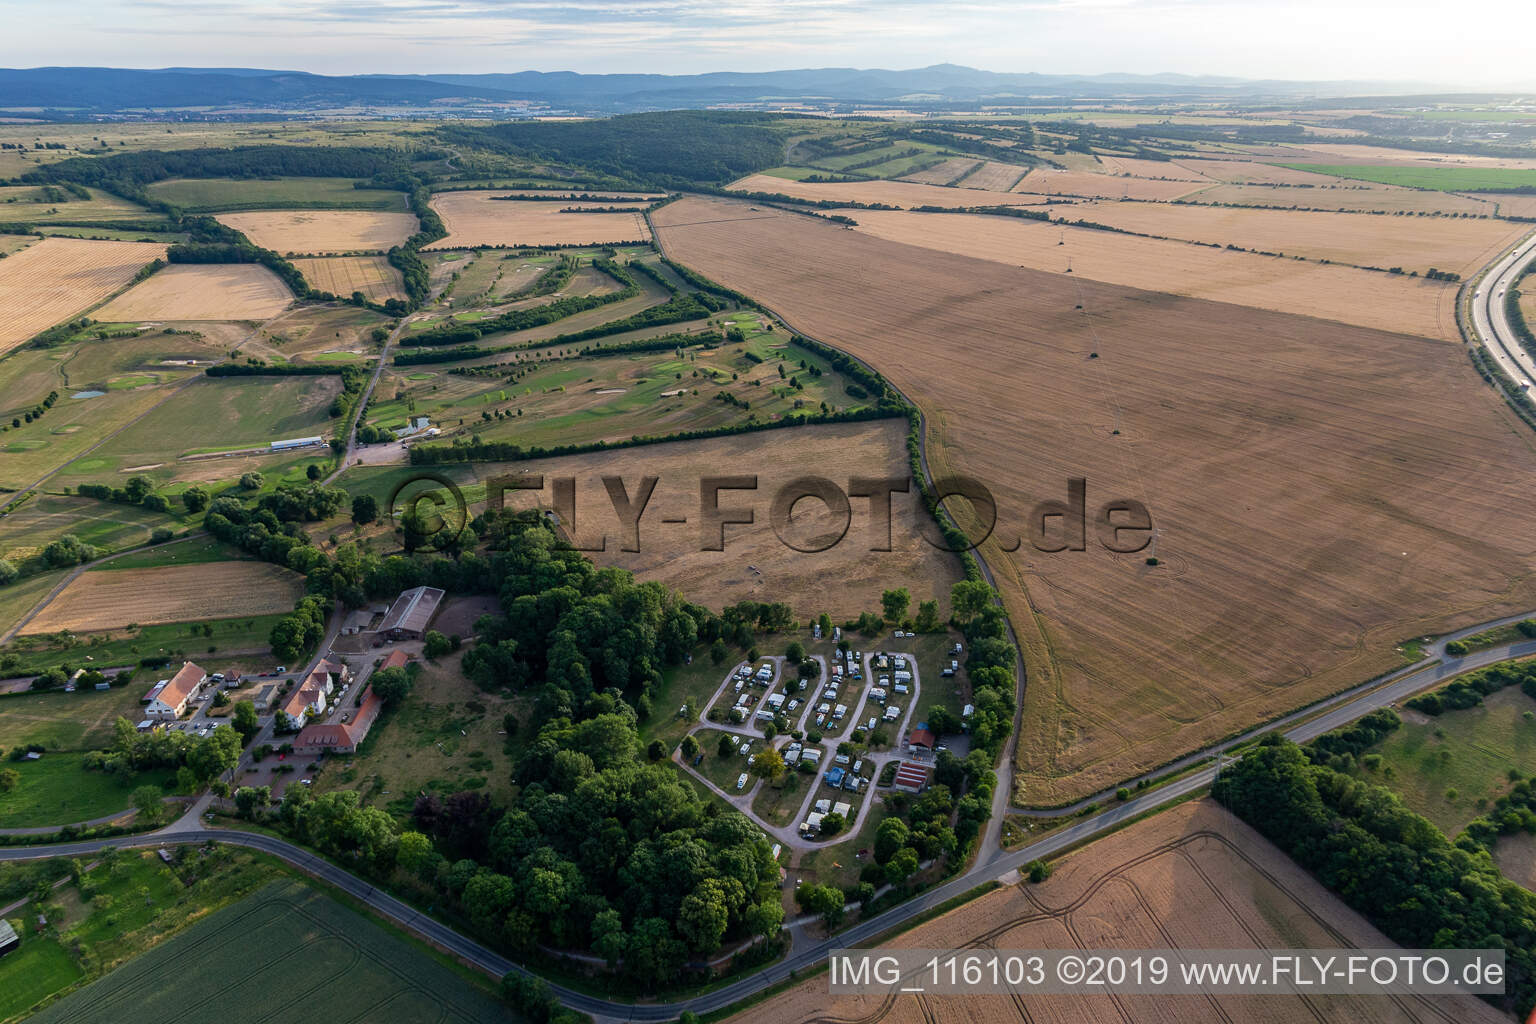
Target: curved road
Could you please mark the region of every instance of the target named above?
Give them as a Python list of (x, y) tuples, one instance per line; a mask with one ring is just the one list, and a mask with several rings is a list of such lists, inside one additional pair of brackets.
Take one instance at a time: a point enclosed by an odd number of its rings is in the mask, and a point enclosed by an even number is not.
[(1520, 343), (1517, 335), (1506, 314), (1505, 303), (1507, 294), (1536, 259), (1536, 235), (1528, 235), (1494, 263), (1474, 286), (1471, 307), (1472, 321), (1476, 334), (1499, 365), (1518, 385), (1522, 380), (1536, 382), (1536, 360)]
[[(1201, 790), (1212, 782), (1216, 768), (1207, 766), (1165, 786), (1086, 817), (1059, 832), (1009, 853), (993, 847), (968, 871), (900, 905), (706, 994), (670, 1004), (632, 1004), (616, 1002), (551, 983), (550, 990), (567, 1006), (601, 1019), (654, 1022), (676, 1019), (684, 1010), (702, 1014), (717, 1010), (821, 964), (832, 950), (857, 945), (898, 926), (924, 911), (1026, 865), (1031, 860), (1053, 856), (1074, 845), (1114, 829), (1133, 818)], [(527, 973), (524, 968), (373, 886), (340, 867), (286, 841), (262, 834), (206, 827), (200, 817), (211, 799), (206, 796), (173, 825), (140, 836), (41, 846), (0, 849), (0, 861), (91, 854), (109, 847), (153, 847), (173, 843), (223, 842), (267, 852), (332, 885), (369, 906), (375, 912), (497, 978), (509, 972)], [(1366, 692), (1350, 695), (1334, 707), (1284, 731), (1286, 737), (1302, 743), (1428, 687), (1442, 684), (1454, 675), (1507, 659), (1536, 655), (1536, 638), (1498, 646), (1447, 662), (1430, 660), (1402, 671)], [(1461, 632), (1463, 636), (1491, 627), (1491, 622)]]
[[(1087, 817), (1052, 835), (1011, 852), (1003, 852), (995, 842), (1009, 788), (1003, 779), (977, 862), (971, 869), (907, 902), (702, 995), (673, 1003), (639, 1005), (613, 1001), (553, 984), (549, 988), (567, 1007), (607, 1020), (668, 1021), (687, 1011), (701, 1014), (721, 1009), (805, 970), (817, 968), (832, 950), (863, 943), (956, 896), (1115, 828), (1129, 820), (1203, 789), (1213, 781), (1218, 767), (1209, 765), (1166, 785)], [(200, 817), (211, 798), (204, 797), (173, 825), (142, 836), (0, 850), (0, 861), (89, 854), (110, 847), (151, 847), (171, 843), (217, 841), (268, 852), (351, 895), (388, 919), (495, 977), (525, 969), (396, 899), (340, 867), (286, 841), (263, 834), (208, 828)], [(1524, 618), (1514, 616), (1453, 633), (1434, 644), (1425, 660), (1299, 711), (1228, 742), (1191, 755), (1163, 769), (1164, 776), (1263, 732), (1282, 729), (1287, 738), (1302, 743), (1461, 673), (1500, 661), (1536, 654), (1536, 638), (1502, 645), (1457, 659), (1445, 659), (1444, 642)], [(1515, 376), (1536, 379), (1536, 364), (1518, 346), (1502, 312), (1502, 294), (1536, 256), (1536, 246), (1528, 238), (1492, 267), (1474, 298), (1473, 315), (1477, 330), (1513, 362)], [(1003, 765), (1011, 765), (1013, 746), (1010, 742)]]

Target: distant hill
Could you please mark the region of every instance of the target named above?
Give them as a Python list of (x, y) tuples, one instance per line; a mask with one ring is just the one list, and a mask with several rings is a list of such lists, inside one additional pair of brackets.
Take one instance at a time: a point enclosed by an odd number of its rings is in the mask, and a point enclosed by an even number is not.
[(252, 108), (299, 111), (347, 106), (429, 107), (445, 112), (478, 106), (528, 104), (539, 108), (586, 113), (602, 113), (804, 101), (837, 104), (934, 105), (1126, 96), (1189, 98), (1328, 95), (1396, 91), (1379, 83), (1263, 82), (1205, 76), (1111, 74), (1087, 77), (989, 72), (949, 63), (908, 70), (829, 68), (748, 73), (726, 72), (693, 75), (603, 74), (525, 71), (505, 74), (324, 76), (300, 72), (232, 68), (139, 70), (103, 68), (45, 68), (0, 70), (0, 108), (40, 108), (60, 112), (106, 113), (138, 110)]

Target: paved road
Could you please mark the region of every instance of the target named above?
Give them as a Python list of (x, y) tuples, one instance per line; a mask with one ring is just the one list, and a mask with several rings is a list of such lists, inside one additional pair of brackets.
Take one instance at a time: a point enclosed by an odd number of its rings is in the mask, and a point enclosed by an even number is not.
[[(1177, 774), (1198, 763), (1271, 731), (1284, 730), (1323, 712), (1322, 720), (1340, 723), (1350, 721), (1366, 712), (1360, 712), (1341, 718), (1336, 717), (1337, 710), (1348, 706), (1365, 694), (1376, 695), (1389, 692), (1383, 688), (1410, 677), (1416, 678), (1439, 661), (1449, 676), (1488, 663), (1481, 652), (1462, 659), (1453, 658), (1445, 653), (1446, 644), (1498, 626), (1508, 625), (1536, 615), (1535, 611), (1503, 618), (1445, 635), (1423, 647), (1425, 657), (1414, 663), (1346, 690), (1259, 726), (1232, 738), (1191, 753), (1123, 784), (1131, 787), (1141, 781), (1151, 782)], [(1089, 805), (1115, 799), (1116, 786), (1066, 806), (1055, 808), (1012, 807), (1008, 810), (1012, 814), (1029, 817), (1048, 818), (1077, 813)], [(1399, 698), (1389, 696), (1378, 708)], [(1427, 684), (1417, 683), (1408, 692), (1421, 688)], [(1337, 728), (1336, 724), (1328, 726), (1321, 731)]]
[(1507, 317), (1505, 307), (1506, 295), (1536, 258), (1536, 236), (1527, 235), (1488, 269), (1481, 281), (1474, 286), (1471, 302), (1472, 322), (1477, 335), (1502, 369), (1518, 384), (1522, 381), (1536, 381), (1536, 361), (1523, 347)]
[[(603, 1020), (666, 1021), (687, 1010), (701, 1014), (720, 1009), (802, 971), (818, 966), (831, 950), (862, 943), (984, 883), (1010, 874), (1030, 861), (1051, 856), (1075, 844), (1113, 830), (1130, 819), (1197, 792), (1212, 782), (1216, 768), (1207, 766), (1166, 785), (1091, 815), (1052, 835), (1008, 853), (995, 846), (995, 827), (989, 827), (978, 862), (969, 870), (914, 899), (858, 924), (834, 937), (802, 947), (783, 960), (698, 997), (670, 1004), (629, 1005), (552, 984), (550, 989), (565, 1005)], [(0, 849), (0, 861), (89, 854), (107, 847), (150, 847), (173, 842), (219, 841), (269, 852), (342, 890), (384, 916), (495, 976), (524, 969), (408, 906), (348, 872), (279, 838), (205, 826), (200, 817), (206, 798), (170, 827), (138, 837), (33, 847)], [(1288, 738), (1301, 743), (1465, 671), (1512, 658), (1536, 654), (1536, 639), (1502, 645), (1459, 659), (1444, 658), (1444, 640), (1432, 646), (1426, 660), (1268, 725), (1255, 733), (1280, 728)], [(1484, 321), (1502, 323), (1497, 293), (1536, 252), (1528, 241), (1496, 265), (1481, 290)], [(1525, 617), (1515, 616), (1473, 627), (1445, 639), (1464, 636)], [(1006, 800), (1008, 779), (1000, 770), (999, 805)], [(1011, 742), (1003, 766), (1011, 771)], [(995, 808), (995, 824), (1000, 826), (1001, 806)], [(1190, 763), (1210, 754), (1189, 754)]]
[[(983, 854), (978, 864), (962, 875), (832, 937), (804, 945), (787, 958), (701, 996), (670, 1004), (629, 1005), (551, 984), (551, 991), (569, 1007), (605, 1020), (668, 1021), (686, 1010), (701, 1014), (720, 1009), (798, 973), (820, 966), (831, 950), (857, 945), (900, 925), (928, 909), (1023, 867), (1031, 860), (1053, 856), (1071, 846), (1117, 828), (1129, 820), (1203, 789), (1213, 780), (1214, 767), (1205, 767), (1169, 784), (1091, 815), (1052, 835), (1008, 853), (995, 849)], [(142, 836), (32, 847), (0, 848), (0, 861), (91, 854), (108, 847), (153, 847), (170, 843), (218, 841), (268, 852), (353, 896), (383, 916), (495, 977), (525, 969), (392, 897), (341, 868), (283, 840), (259, 834), (205, 827), (201, 815), (208, 802), (204, 797), (173, 825)], [(1536, 655), (1536, 640), (1522, 640), (1449, 661), (1412, 666), (1312, 719), (1285, 730), (1285, 736), (1301, 743), (1425, 688), (1442, 684), (1453, 675), (1510, 658)], [(1495, 625), (1490, 622), (1463, 632), (1467, 635)]]

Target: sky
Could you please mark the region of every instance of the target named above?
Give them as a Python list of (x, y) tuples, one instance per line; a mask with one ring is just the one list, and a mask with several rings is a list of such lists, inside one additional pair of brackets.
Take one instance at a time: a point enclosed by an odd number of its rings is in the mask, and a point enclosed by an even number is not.
[(949, 62), (997, 71), (1069, 74), (1169, 72), (1299, 80), (1399, 81), (1480, 87), (1536, 87), (1530, 56), (1536, 14), (1525, 0), (1492, 0), (1475, 6), (1475, 17), (1450, 14), (1443, 0), (1283, 0), (661, 0), (72, 0), (2, 0), (6, 23), (0, 65), (21, 68), (47, 65), (261, 67), (333, 74), (545, 71), (689, 73), (836, 66), (906, 68)]

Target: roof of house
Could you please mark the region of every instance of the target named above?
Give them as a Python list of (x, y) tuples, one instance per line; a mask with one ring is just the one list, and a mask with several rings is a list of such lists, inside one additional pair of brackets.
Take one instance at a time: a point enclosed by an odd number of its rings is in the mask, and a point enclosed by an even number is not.
[(894, 784), (921, 788), (927, 782), (929, 775), (929, 768), (925, 765), (908, 762), (903, 762), (898, 768), (894, 778)]
[(409, 663), (409, 656), (402, 650), (397, 649), (391, 651), (379, 667), (381, 670), (389, 668), (403, 668)]
[(12, 926), (5, 919), (0, 919), (0, 947), (10, 945), (19, 941), (17, 934)]
[(323, 672), (337, 677), (346, 671), (346, 665), (342, 662), (334, 660), (322, 659), (315, 668), (315, 672)]
[(934, 734), (927, 728), (920, 727), (913, 730), (909, 736), (909, 744), (914, 745), (919, 745), (932, 748), (936, 741)]
[(176, 708), (183, 704), (192, 693), (206, 678), (206, 673), (199, 666), (187, 661), (182, 667), (166, 684), (156, 698), (163, 704), (172, 708)]
[(323, 688), (310, 677), (301, 685), (295, 688), (280, 709), (291, 718), (297, 718), (305, 714), (310, 706), (323, 696)]
[(444, 596), (444, 590), (430, 587), (417, 587), (401, 593), (393, 604), (380, 627), (380, 631), (402, 630), (418, 632), (424, 632)]
[(293, 742), (296, 747), (337, 747), (356, 748), (366, 737), (383, 706), (383, 700), (370, 690), (349, 723), (317, 723), (308, 725), (300, 731)]

